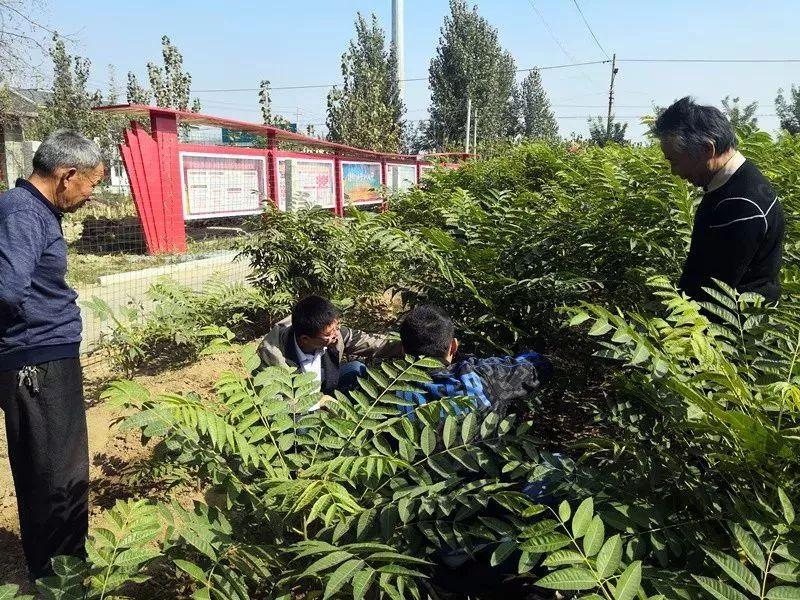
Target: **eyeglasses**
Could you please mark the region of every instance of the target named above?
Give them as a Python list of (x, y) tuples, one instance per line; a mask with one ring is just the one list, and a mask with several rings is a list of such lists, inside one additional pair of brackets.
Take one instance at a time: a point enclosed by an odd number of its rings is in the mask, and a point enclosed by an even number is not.
[(338, 338), (340, 324), (338, 320), (333, 322), (332, 327), (332, 331), (326, 335), (321, 333), (315, 336), (316, 339), (329, 343), (334, 341)]

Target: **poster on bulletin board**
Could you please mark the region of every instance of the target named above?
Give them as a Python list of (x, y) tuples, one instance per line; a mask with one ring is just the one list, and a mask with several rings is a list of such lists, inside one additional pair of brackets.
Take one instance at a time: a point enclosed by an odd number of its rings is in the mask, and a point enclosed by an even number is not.
[(266, 160), (262, 157), (256, 157), (203, 153), (182, 152), (179, 156), (181, 173), (181, 183), (185, 220), (257, 214), (263, 209), (263, 203), (267, 197), (266, 174)]
[(330, 160), (310, 160), (286, 158), (278, 158), (278, 199), (280, 211), (293, 211), (314, 206), (324, 208), (335, 208), (334, 169), (334, 163)]
[(400, 164), (389, 164), (387, 167), (387, 187), (393, 192), (405, 190), (412, 188), (417, 184), (416, 165)]
[(342, 190), (344, 203), (373, 203), (382, 201), (381, 192), (381, 163), (347, 162), (343, 161), (341, 165), (342, 169)]

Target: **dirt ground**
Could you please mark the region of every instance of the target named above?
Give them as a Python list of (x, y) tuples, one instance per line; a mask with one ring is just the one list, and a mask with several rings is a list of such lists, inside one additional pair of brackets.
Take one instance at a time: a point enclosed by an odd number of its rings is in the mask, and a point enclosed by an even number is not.
[[(95, 358), (86, 364), (84, 372), (86, 398), (88, 402), (87, 416), (90, 460), (90, 526), (102, 510), (113, 505), (117, 499), (123, 499), (138, 494), (125, 482), (124, 466), (148, 454), (150, 450), (143, 446), (135, 432), (120, 434), (113, 422), (122, 415), (98, 400), (106, 385), (116, 377), (102, 361)], [(0, 583), (16, 583), (30, 593), (20, 539), (16, 500), (12, 478), (8, 462), (5, 429), (0, 425), (0, 549)], [(228, 353), (201, 358), (193, 364), (154, 375), (138, 376), (134, 379), (155, 393), (194, 391), (202, 395), (209, 395), (222, 372), (240, 369), (237, 353)]]

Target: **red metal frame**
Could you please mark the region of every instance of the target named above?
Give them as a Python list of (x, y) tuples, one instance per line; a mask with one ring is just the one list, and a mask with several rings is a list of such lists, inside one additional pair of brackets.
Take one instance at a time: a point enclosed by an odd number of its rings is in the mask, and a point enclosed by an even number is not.
[[(181, 152), (236, 155), (244, 157), (262, 157), (266, 159), (266, 194), (279, 207), (278, 188), (278, 158), (290, 158), (308, 160), (333, 160), (334, 166), (335, 214), (342, 216), (344, 211), (342, 175), (342, 161), (381, 163), (381, 186), (388, 186), (388, 163), (416, 165), (418, 183), (421, 177), (421, 166), (431, 158), (445, 161), (447, 166), (458, 165), (453, 160), (467, 160), (471, 154), (443, 154), (427, 155), (420, 160), (417, 156), (376, 152), (318, 139), (268, 126), (171, 109), (139, 105), (115, 105), (95, 108), (106, 112), (145, 115), (149, 117), (152, 135), (135, 120), (126, 131), (120, 148), (149, 253), (182, 252), (186, 251), (182, 179), (179, 156)], [(178, 137), (178, 123), (185, 124), (197, 124), (223, 127), (267, 137), (267, 149), (180, 143)], [(286, 151), (279, 148), (279, 142), (290, 142), (325, 151), (324, 153)]]

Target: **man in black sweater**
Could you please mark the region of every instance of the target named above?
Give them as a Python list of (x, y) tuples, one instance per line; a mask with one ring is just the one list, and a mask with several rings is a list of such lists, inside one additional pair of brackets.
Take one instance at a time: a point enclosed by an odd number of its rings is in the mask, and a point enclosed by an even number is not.
[(698, 105), (688, 96), (668, 107), (655, 122), (653, 133), (660, 141), (662, 150), (674, 173), (693, 184), (704, 188), (705, 193), (695, 215), (690, 247), (679, 283), (679, 288), (696, 300), (707, 300), (701, 288), (713, 286), (712, 278), (722, 281), (742, 292), (756, 292), (769, 301), (776, 301), (780, 294), (780, 270), (785, 224), (781, 203), (769, 182), (754, 164), (737, 151), (734, 132), (728, 119), (715, 107)]

